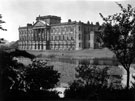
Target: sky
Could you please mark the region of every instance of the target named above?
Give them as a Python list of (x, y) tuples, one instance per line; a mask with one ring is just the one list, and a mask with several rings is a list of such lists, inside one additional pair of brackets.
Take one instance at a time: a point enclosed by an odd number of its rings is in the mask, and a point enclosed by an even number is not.
[(102, 20), (100, 16), (99, 17), (99, 13), (101, 13), (105, 16), (111, 15), (116, 13), (120, 12), (120, 8), (116, 5), (116, 2), (120, 3), (125, 7), (128, 5), (126, 4), (131, 4), (134, 8), (135, 6), (135, 0), (0, 0), (0, 14), (2, 14), (2, 20), (3, 20), (7, 23), (2, 24), (3, 27), (7, 29), (7, 31), (1, 31), (0, 29), (0, 38), (3, 38), (11, 42), (11, 41), (15, 41), (19, 39), (19, 35), (18, 28), (24, 26), (26, 26), (27, 23), (31, 23), (36, 22), (35, 18), (39, 16), (51, 15), (60, 16), (62, 20), (60, 21), (64, 22), (67, 22), (69, 18), (70, 19), (73, 21), (81, 21), (86, 23), (88, 21), (95, 23), (98, 22), (102, 23)]

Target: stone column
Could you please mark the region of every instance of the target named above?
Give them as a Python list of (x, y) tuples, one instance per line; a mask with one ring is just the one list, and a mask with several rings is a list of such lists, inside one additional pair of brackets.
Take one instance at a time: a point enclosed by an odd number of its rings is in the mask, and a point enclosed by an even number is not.
[(43, 41), (43, 50), (46, 50), (46, 43), (47, 42)]

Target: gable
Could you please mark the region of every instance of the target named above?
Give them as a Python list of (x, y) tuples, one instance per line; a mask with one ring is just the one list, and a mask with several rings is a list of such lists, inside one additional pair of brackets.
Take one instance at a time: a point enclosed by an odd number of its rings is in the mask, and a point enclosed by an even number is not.
[(45, 25), (45, 23), (40, 21), (37, 21), (34, 25), (34, 27), (44, 27)]

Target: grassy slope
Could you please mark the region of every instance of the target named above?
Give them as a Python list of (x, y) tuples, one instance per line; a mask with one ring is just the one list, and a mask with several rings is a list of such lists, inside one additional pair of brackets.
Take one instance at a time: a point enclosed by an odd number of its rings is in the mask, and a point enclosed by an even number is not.
[(93, 49), (95, 50), (91, 49), (92, 50), (85, 50), (71, 51), (61, 51), (55, 50), (57, 51), (52, 50), (40, 51), (27, 51), (35, 55), (43, 54), (41, 55), (44, 56), (50, 56), (61, 57), (65, 58), (63, 57), (68, 58), (84, 59), (99, 58), (109, 58), (113, 57), (114, 54), (110, 51), (107, 49)]

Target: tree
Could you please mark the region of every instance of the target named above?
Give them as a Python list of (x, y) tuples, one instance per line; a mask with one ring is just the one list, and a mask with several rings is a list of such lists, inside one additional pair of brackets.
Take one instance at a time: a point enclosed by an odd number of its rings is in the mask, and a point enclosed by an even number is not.
[(76, 77), (80, 80), (82, 80), (80, 81), (84, 83), (83, 84), (87, 86), (92, 85), (96, 85), (107, 86), (109, 77), (108, 72), (108, 67), (102, 67), (102, 68), (98, 66), (94, 65), (84, 64), (80, 64), (76, 69), (77, 72)]
[(110, 76), (108, 74), (108, 69), (110, 68), (106, 67), (102, 67), (94, 65), (90, 65), (90, 64), (84, 62), (84, 63), (79, 64), (79, 65), (76, 69), (77, 73), (76, 74), (76, 79), (70, 86), (70, 88), (65, 91), (65, 96), (66, 98), (77, 99), (86, 99), (97, 100), (99, 95), (100, 95), (101, 92), (105, 91), (108, 87), (108, 80)]
[[(2, 15), (0, 13), (0, 29), (4, 31), (7, 31), (7, 29), (4, 29), (1, 24), (2, 24), (6, 22), (2, 20)], [(0, 41), (0, 43), (3, 43), (3, 38), (1, 38)]]
[[(58, 94), (54, 91), (49, 91), (49, 89), (54, 88), (57, 83), (59, 80), (60, 75), (57, 71), (53, 69), (53, 66), (49, 66), (46, 61), (36, 60), (34, 60), (35, 56), (30, 54), (25, 51), (23, 51), (16, 49), (10, 49), (8, 50), (1, 50), (0, 53), (0, 83), (1, 81), (0, 90), (1, 95), (0, 97), (3, 97), (3, 99), (0, 99), (1, 100), (18, 100), (16, 99), (25, 100), (30, 98), (35, 99), (51, 99), (58, 98)], [(33, 63), (27, 66), (26, 66), (16, 60), (17, 57), (25, 57), (31, 59), (32, 62)]]
[[(8, 68), (8, 69), (5, 74), (5, 75), (7, 82), (6, 81), (7, 86), (6, 86), (9, 90), (9, 96), (7, 96), (8, 99), (17, 100), (15, 99), (23, 100), (27, 100), (32, 99), (30, 100), (38, 99), (36, 100), (45, 99), (55, 99), (59, 98), (58, 95), (59, 94), (55, 91), (52, 91), (48, 89), (54, 88), (57, 83), (59, 80), (60, 74), (55, 70), (53, 70), (53, 66), (49, 66), (46, 61), (37, 60), (33, 60), (31, 65), (26, 66), (22, 65), (19, 63), (13, 68)], [(8, 79), (7, 77), (8, 75)]]
[(2, 15), (0, 13), (0, 29), (4, 31), (6, 31), (8, 29), (4, 29), (1, 24), (2, 24), (6, 22), (2, 20)]
[(14, 58), (17, 57), (26, 57), (32, 59), (36, 56), (34, 56), (24, 51), (18, 50), (17, 49), (13, 50), (5, 50), (1, 49), (0, 52), (0, 98), (1, 98), (0, 100), (3, 100), (5, 95), (5, 99), (7, 94), (10, 89), (10, 86), (11, 88), (14, 81), (18, 81), (17, 72), (19, 71), (16, 71), (16, 69), (21, 67), (23, 66), (22, 64), (17, 62)]
[(25, 79), (27, 87), (27, 90), (47, 90), (55, 87), (55, 86), (59, 80), (60, 76), (61, 75), (57, 72), (59, 71), (54, 70), (53, 67), (54, 66), (48, 66), (46, 61), (40, 60), (34, 60), (32, 64), (29, 65), (25, 71)]
[(104, 17), (100, 12), (100, 15), (102, 18), (104, 22), (102, 28), (100, 35), (100, 37), (104, 46), (108, 48), (112, 51), (113, 51), (116, 56), (118, 60), (126, 71), (127, 73), (127, 81), (126, 88), (129, 89), (130, 77), (130, 66), (133, 61), (135, 57), (135, 8), (131, 8), (133, 7), (129, 4), (128, 3), (127, 8), (124, 8), (121, 4), (117, 3), (117, 5), (121, 8), (121, 12), (119, 13), (114, 14), (107, 17)]

